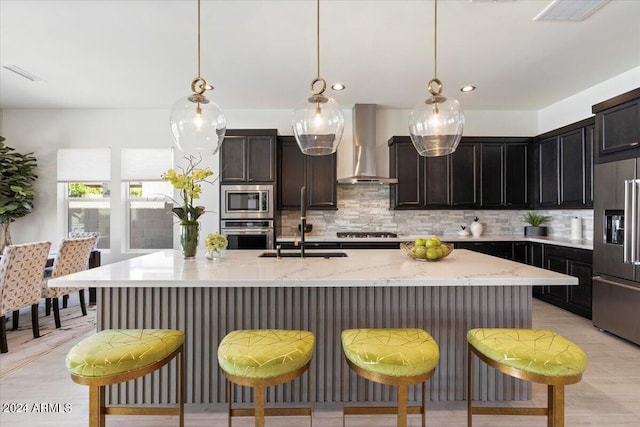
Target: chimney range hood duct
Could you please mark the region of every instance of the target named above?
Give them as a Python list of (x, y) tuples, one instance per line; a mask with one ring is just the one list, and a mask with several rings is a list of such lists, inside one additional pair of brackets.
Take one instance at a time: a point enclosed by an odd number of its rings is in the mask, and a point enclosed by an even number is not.
[(338, 184), (393, 184), (397, 183), (397, 179), (386, 177), (377, 176), (376, 157), (376, 104), (355, 104), (353, 108), (353, 176), (339, 179)]

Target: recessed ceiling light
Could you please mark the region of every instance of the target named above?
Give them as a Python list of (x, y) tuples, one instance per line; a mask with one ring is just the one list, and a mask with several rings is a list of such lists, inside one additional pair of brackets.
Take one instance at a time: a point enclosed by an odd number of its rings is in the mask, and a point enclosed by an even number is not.
[(333, 83), (335, 84), (331, 85), (331, 88), (336, 91), (341, 91), (346, 89), (346, 87), (344, 84), (340, 83)]
[(476, 86), (474, 85), (466, 85), (461, 88), (460, 89), (461, 92), (470, 92), (475, 90), (476, 88)]

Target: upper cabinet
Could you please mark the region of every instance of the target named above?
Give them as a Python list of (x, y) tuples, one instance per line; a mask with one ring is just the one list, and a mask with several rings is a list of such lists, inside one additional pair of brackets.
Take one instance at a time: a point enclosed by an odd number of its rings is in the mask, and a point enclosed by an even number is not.
[(640, 156), (640, 88), (638, 88), (593, 106), (591, 111), (596, 114), (595, 129), (596, 159), (598, 163), (620, 160)]
[(220, 169), (221, 183), (231, 184), (244, 183), (273, 183), (276, 179), (276, 150), (277, 130), (255, 130), (227, 130), (220, 152)]
[(536, 191), (535, 207), (548, 209), (557, 208), (591, 208), (593, 204), (592, 185), (594, 118), (590, 118), (539, 136), (535, 145)]
[(390, 199), (391, 209), (411, 209), (524, 208), (529, 206), (528, 147), (529, 138), (492, 138), (464, 137), (453, 155), (437, 157), (422, 157), (418, 155), (409, 137), (397, 136), (389, 140), (390, 175), (398, 180), (398, 184), (391, 184)]
[(308, 156), (303, 154), (293, 136), (280, 136), (278, 140), (278, 169), (279, 173), (278, 196), (278, 208), (286, 210), (293, 209), (300, 209), (300, 190), (302, 186), (306, 186), (306, 195), (307, 209), (337, 209), (337, 153), (326, 156)]

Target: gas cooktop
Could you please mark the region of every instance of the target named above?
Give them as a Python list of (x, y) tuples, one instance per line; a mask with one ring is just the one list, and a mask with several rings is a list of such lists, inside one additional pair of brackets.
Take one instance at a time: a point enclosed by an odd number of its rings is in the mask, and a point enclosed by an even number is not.
[(396, 238), (397, 234), (390, 232), (361, 231), (346, 231), (342, 232), (336, 232), (338, 238)]

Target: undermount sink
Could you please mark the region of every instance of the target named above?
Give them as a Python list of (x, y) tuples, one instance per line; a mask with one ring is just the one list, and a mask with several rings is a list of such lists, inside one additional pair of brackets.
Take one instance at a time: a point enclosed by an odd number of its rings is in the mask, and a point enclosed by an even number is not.
[[(319, 251), (305, 250), (305, 258), (325, 258), (327, 259), (335, 257), (346, 257), (349, 255), (345, 252), (339, 251), (327, 252), (329, 251)], [(301, 256), (300, 251), (281, 251), (280, 256), (282, 258), (300, 258)], [(277, 258), (277, 251), (267, 251), (261, 253), (259, 257)]]

